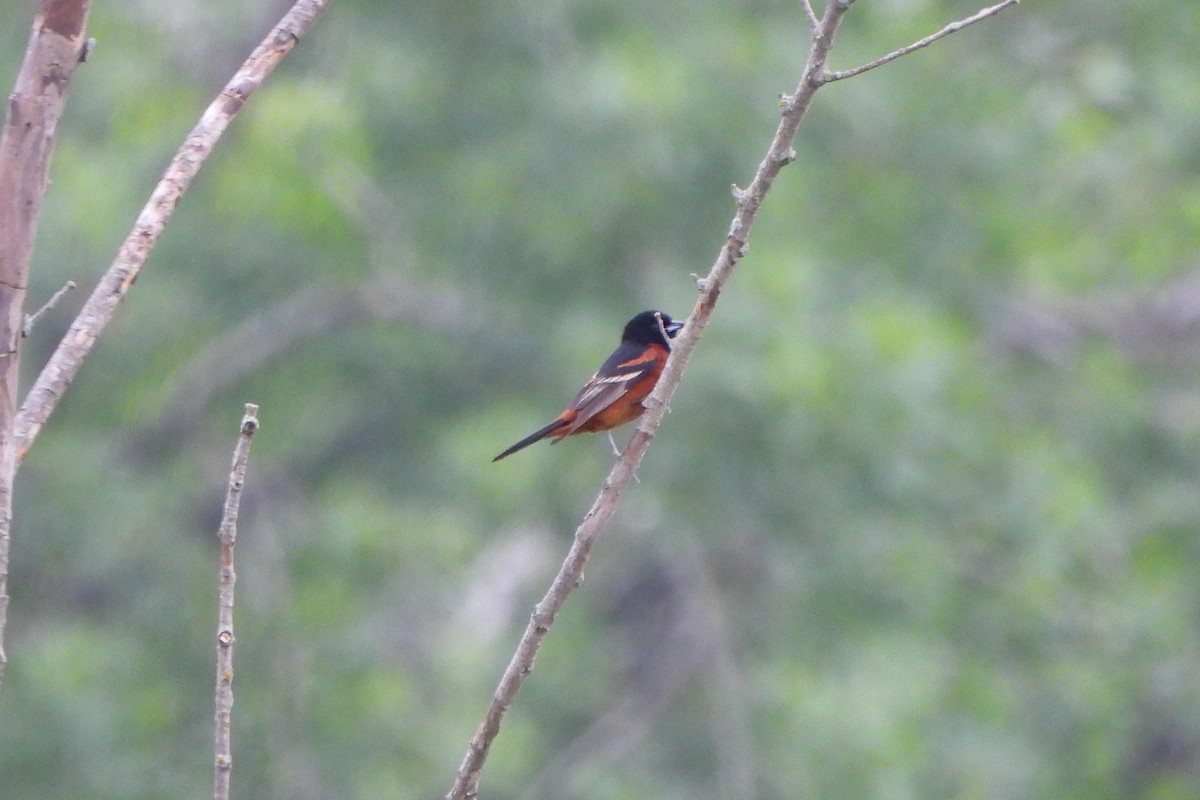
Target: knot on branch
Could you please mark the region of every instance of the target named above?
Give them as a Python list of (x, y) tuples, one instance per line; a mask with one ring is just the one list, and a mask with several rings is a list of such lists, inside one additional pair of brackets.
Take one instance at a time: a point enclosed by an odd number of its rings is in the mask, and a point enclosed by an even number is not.
[(772, 159), (775, 163), (781, 166), (785, 166), (795, 161), (797, 157), (797, 154), (794, 148), (788, 147), (785, 152), (773, 154)]

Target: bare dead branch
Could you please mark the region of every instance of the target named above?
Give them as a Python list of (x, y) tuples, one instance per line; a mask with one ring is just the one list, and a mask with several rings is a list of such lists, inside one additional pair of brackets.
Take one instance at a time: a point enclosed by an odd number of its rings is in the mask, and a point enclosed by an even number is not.
[(90, 0), (40, 0), (24, 58), (8, 103), (0, 139), (0, 682), (4, 673), (6, 658), (3, 644), (8, 602), (7, 583), (12, 511), (12, 487), (19, 457), (14, 435), (18, 381), (19, 344), (24, 328), (24, 305), (35, 232), (47, 184), (48, 170), (58, 123), (64, 107), (70, 80), (81, 57)]
[(22, 337), (28, 338), (33, 328), (48, 311), (52, 310), (66, 293), (76, 288), (75, 282), (69, 280), (66, 284), (54, 293), (38, 310), (31, 314), (25, 316), (22, 327)]
[(235, 447), (222, 519), (218, 532), (220, 547), (218, 580), (219, 614), (216, 642), (216, 667), (214, 741), (214, 800), (228, 800), (232, 766), (231, 731), (234, 632), (233, 615), (236, 575), (234, 567), (234, 550), (236, 542), (238, 514), (252, 440), (259, 427), (257, 405), (247, 403), (240, 427), (239, 437)]
[[(747, 253), (750, 232), (762, 204), (782, 168), (797, 158), (792, 143), (817, 90), (828, 82), (826, 64), (843, 17), (856, 0), (829, 0), (815, 32), (802, 76), (794, 94), (781, 97), (781, 121), (751, 183), (744, 189), (732, 187), (737, 206), (726, 239), (706, 277), (695, 280), (700, 294), (684, 328), (675, 336), (672, 352), (653, 392), (645, 402), (647, 409), (623, 453), (606, 478), (600, 492), (575, 532), (574, 542), (545, 595), (535, 607), (526, 628), (492, 698), (491, 704), (471, 741), (446, 800), (471, 800), (477, 797), (481, 773), (504, 716), (532, 670), (537, 653), (568, 596), (580, 584), (590, 552), (636, 472), (682, 378), (683, 373), (723, 289), (741, 258)], [(1001, 6), (1011, 5), (1018, 0), (1009, 0)]]
[(21, 459), (86, 359), (100, 334), (131, 287), (183, 194), (233, 118), (255, 91), (334, 0), (298, 0), (258, 46), (208, 107), (176, 153), (142, 211), (112, 264), (101, 279), (33, 386), (16, 417), (14, 436), (17, 461)]
[(1022, 0), (1004, 0), (998, 4), (981, 10), (973, 15), (947, 25), (933, 34), (872, 61), (852, 69), (828, 73), (823, 77), (827, 83), (853, 77), (890, 62), (910, 53), (928, 46), (941, 39), (966, 27), (996, 14), (1011, 6), (1018, 4)]

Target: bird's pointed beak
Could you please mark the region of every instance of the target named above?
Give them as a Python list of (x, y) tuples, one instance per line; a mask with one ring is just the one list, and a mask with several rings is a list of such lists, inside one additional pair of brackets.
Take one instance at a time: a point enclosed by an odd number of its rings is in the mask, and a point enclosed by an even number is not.
[(668, 336), (673, 338), (685, 325), (685, 321), (674, 320), (664, 325), (664, 329)]

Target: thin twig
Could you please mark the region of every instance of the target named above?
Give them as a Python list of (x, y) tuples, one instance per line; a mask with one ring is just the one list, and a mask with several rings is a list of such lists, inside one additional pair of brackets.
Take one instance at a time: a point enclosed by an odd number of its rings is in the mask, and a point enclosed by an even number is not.
[(6, 661), (4, 642), (8, 603), (7, 585), (12, 514), (12, 490), (19, 459), (14, 430), (17, 415), (19, 352), (31, 258), (57, 127), (64, 108), (71, 79), (80, 59), (91, 0), (39, 0), (22, 63), (12, 91), (8, 96), (0, 140), (0, 682), (3, 678)]
[(236, 575), (234, 567), (234, 550), (236, 542), (238, 514), (252, 439), (259, 427), (257, 405), (247, 403), (240, 427), (240, 434), (235, 448), (222, 519), (218, 532), (220, 547), (218, 580), (219, 614), (216, 642), (215, 728), (214, 737), (214, 800), (228, 800), (232, 764), (231, 741), (231, 727), (234, 634), (233, 615)]
[(737, 190), (738, 208), (727, 238), (703, 285), (700, 297), (684, 329), (675, 338), (672, 352), (652, 396), (646, 401), (647, 410), (623, 454), (611, 470), (593, 504), (578, 527), (569, 553), (542, 600), (538, 603), (493, 696), (492, 701), (468, 748), (446, 800), (469, 800), (477, 797), (480, 775), (503, 718), (533, 668), (535, 657), (567, 597), (580, 583), (591, 550), (634, 475), (680, 381), (687, 362), (713, 310), (724, 285), (747, 248), (748, 236), (763, 200), (781, 169), (796, 158), (792, 145), (796, 132), (821, 82), (817, 78), (822, 74), (842, 18), (854, 0), (829, 0), (795, 94), (784, 98), (781, 123), (752, 181), (745, 190)]
[(848, 70), (826, 73), (823, 79), (826, 82), (832, 82), (856, 76), (883, 65), (910, 53), (928, 46), (941, 39), (966, 27), (996, 14), (1011, 6), (1018, 4), (1022, 0), (1004, 0), (998, 4), (984, 9), (970, 16), (947, 25), (935, 33), (865, 64)]
[(66, 284), (54, 293), (45, 304), (33, 313), (25, 316), (22, 328), (22, 337), (28, 338), (33, 328), (47, 312), (53, 309), (65, 294), (74, 289), (76, 285), (74, 281), (68, 280)]
[(17, 461), (21, 459), (75, 376), (119, 304), (131, 287), (183, 194), (235, 115), (333, 0), (298, 0), (258, 46), (204, 112), (173, 158), (112, 263), (79, 313), (27, 396), (15, 419), (14, 438)]

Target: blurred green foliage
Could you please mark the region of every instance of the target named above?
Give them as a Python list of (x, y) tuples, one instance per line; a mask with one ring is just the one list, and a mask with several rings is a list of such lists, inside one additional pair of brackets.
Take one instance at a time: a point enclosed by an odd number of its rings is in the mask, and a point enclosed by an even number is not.
[[(1190, 799), (1200, 794), (1200, 398), (1195, 381), (1200, 295), (1195, 252), (1200, 216), (1200, 85), (1192, 73), (1200, 5), (1157, 8), (1066, 0), (1028, 3), (890, 66), (821, 91), (797, 143), (800, 159), (782, 174), (641, 472), (506, 722), (482, 781), (485, 798)], [(520, 630), (610, 464), (606, 442), (588, 437), (490, 464), (493, 454), (552, 416), (613, 345), (622, 322), (647, 306), (688, 314), (695, 295), (687, 274), (707, 271), (734, 209), (727, 187), (748, 181), (802, 67), (808, 37), (798, 3), (376, 3), (342, 0), (246, 107), (197, 181), (120, 314), (34, 447), (19, 477), (5, 686), (0, 691), (0, 786), (5, 799), (202, 797), (210, 782), (217, 520), (242, 401), (262, 404), (239, 536), (233, 789), (251, 798), (427, 798), (444, 793)], [(108, 264), (175, 146), (283, 6), (210, 0), (204, 3), (99, 3), (91, 18), (96, 54), (77, 75), (62, 125), (33, 268), (33, 306), (70, 278), (86, 288)], [(832, 66), (852, 67), (976, 10), (969, 0), (878, 0), (851, 9)], [(83, 288), (41, 323), (24, 350), (27, 386), (83, 300)], [(33, 4), (3, 2), (2, 74), (15, 76)]]

